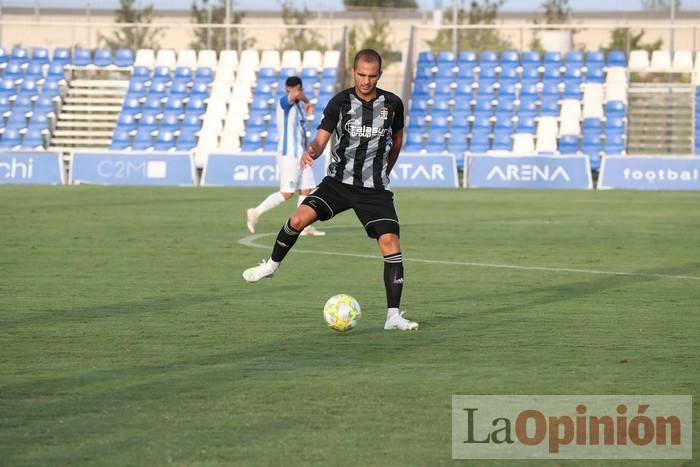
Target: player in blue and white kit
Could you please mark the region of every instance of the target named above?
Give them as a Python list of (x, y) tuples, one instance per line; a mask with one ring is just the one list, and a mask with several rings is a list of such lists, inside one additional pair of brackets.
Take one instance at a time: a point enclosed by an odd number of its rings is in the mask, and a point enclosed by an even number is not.
[[(302, 80), (297, 76), (288, 77), (285, 83), (285, 94), (278, 99), (276, 107), (276, 123), (279, 136), (277, 165), (279, 173), (280, 183), (279, 191), (271, 194), (256, 207), (248, 209), (246, 213), (246, 224), (250, 233), (254, 233), (256, 224), (262, 214), (278, 206), (292, 197), (295, 191), (299, 191), (298, 206), (302, 203), (309, 193), (316, 185), (311, 167), (300, 169), (299, 160), (307, 147), (306, 124), (307, 109), (312, 105), (304, 94)], [(314, 236), (321, 236), (326, 234), (310, 226), (302, 231), (301, 235)]]

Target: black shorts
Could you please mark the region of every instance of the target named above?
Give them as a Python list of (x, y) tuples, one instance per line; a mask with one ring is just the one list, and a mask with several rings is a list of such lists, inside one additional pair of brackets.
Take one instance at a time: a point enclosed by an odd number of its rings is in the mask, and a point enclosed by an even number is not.
[(364, 227), (369, 237), (377, 238), (386, 233), (393, 233), (399, 236), (400, 230), (398, 217), (394, 206), (393, 193), (388, 190), (380, 190), (371, 188), (359, 187), (339, 182), (329, 177), (325, 177), (316, 190), (307, 196), (302, 203), (311, 207), (317, 214), (319, 220), (324, 221), (328, 220), (340, 213), (352, 208)]

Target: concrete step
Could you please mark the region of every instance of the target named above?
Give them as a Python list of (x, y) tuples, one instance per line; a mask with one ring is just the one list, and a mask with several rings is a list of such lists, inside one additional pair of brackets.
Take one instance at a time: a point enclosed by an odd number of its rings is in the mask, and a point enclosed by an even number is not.
[(86, 96), (109, 97), (123, 97), (126, 93), (126, 89), (118, 88), (70, 88), (67, 95), (70, 97), (75, 96)]
[(116, 122), (119, 114), (113, 113), (94, 113), (90, 114), (82, 113), (62, 112), (59, 117), (59, 121), (79, 121), (101, 121)]
[(122, 80), (116, 80), (118, 79), (110, 80), (88, 79), (75, 79), (70, 82), (70, 88), (107, 88), (128, 89), (128, 79)]
[(123, 102), (123, 97), (107, 97), (85, 96), (76, 96), (68, 95), (64, 101), (64, 105), (86, 105), (90, 106), (99, 105), (117, 105), (121, 106)]
[(57, 122), (56, 127), (57, 129), (80, 128), (113, 129), (116, 125), (116, 119), (109, 121), (101, 121), (79, 120), (61, 120)]
[(83, 138), (58, 138), (54, 137), (51, 141), (52, 146), (80, 147), (85, 147), (85, 146), (102, 148), (103, 149), (107, 147), (111, 142), (111, 138), (107, 139), (103, 138), (95, 138), (91, 139)]
[(82, 113), (86, 112), (107, 113), (118, 113), (121, 109), (121, 104), (117, 105), (97, 105), (69, 104), (65, 104), (62, 108), (62, 112), (77, 112)]
[(108, 130), (90, 130), (86, 129), (78, 130), (71, 130), (59, 129), (54, 132), (54, 138), (84, 138), (90, 140), (92, 139), (109, 138), (111, 139), (113, 132)]

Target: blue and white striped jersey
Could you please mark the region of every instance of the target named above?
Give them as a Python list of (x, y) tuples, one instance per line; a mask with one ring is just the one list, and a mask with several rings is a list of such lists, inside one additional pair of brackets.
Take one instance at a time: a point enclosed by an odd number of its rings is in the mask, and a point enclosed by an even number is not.
[(306, 114), (304, 104), (298, 101), (294, 102), (289, 102), (288, 96), (285, 94), (278, 100), (276, 118), (279, 141), (278, 144), (278, 154), (285, 156), (290, 156), (300, 158), (304, 151), (307, 145), (306, 126)]

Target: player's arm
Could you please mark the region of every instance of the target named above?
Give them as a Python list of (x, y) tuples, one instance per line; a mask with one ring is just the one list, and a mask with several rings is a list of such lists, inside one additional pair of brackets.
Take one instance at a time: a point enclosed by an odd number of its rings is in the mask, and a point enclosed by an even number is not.
[(400, 151), (402, 146), (403, 138), (403, 129), (400, 130), (392, 134), (392, 146), (388, 156), (387, 167), (387, 175), (390, 175), (393, 168), (399, 156)]
[(325, 130), (320, 128), (306, 150), (302, 155), (300, 163), (302, 167), (313, 165), (313, 161), (321, 155), (331, 136), (331, 133)]

